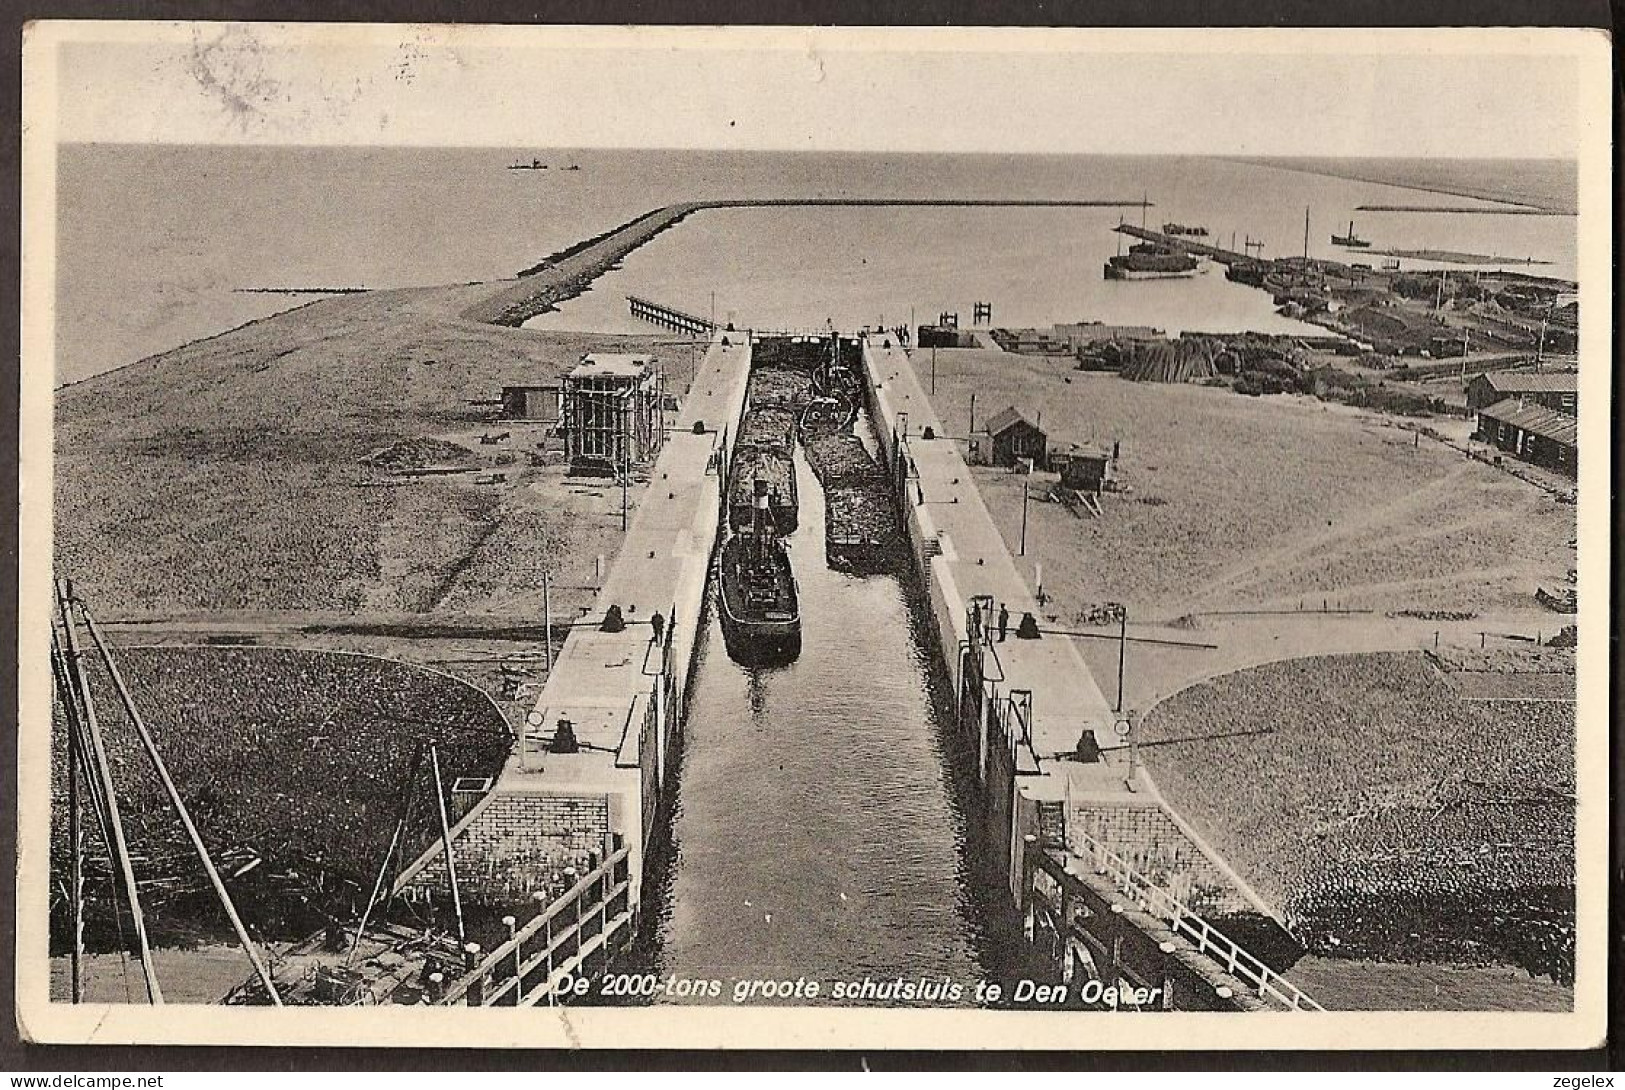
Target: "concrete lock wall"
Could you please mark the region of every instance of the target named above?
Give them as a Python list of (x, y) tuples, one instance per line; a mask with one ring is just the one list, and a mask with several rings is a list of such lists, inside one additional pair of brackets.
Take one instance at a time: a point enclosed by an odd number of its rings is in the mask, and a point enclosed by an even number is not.
[[(959, 647), (968, 636), (966, 617), (968, 604), (952, 572), (958, 558), (951, 535), (939, 529), (928, 504), (922, 503), (908, 466), (910, 438), (894, 434), (894, 423), (898, 418), (866, 342), (864, 356), (867, 408), (874, 423), (881, 459), (888, 470), (909, 543), (911, 558), (925, 590), (936, 654), (955, 687), (957, 708), (964, 682)], [(1003, 732), (997, 728), (995, 702), (986, 699), (968, 742), (976, 747), (988, 823), (993, 842), (1002, 845), (1002, 861), (1012, 895), (1018, 897), (1021, 877), (1017, 812), (1021, 805), (1015, 790), (1016, 773)], [(945, 438), (919, 442), (952, 442)]]

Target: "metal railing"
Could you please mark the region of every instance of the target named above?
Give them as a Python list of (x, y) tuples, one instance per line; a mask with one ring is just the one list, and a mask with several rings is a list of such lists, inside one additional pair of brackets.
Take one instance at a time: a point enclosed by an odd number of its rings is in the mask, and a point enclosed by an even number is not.
[[(632, 923), (633, 913), (630, 901), (630, 847), (622, 846), (449, 986), (438, 1002), (442, 1005), (494, 1006), (499, 1005), (530, 1006), (553, 996), (558, 982), (582, 969), (591, 958), (601, 954), (606, 961), (616, 937)], [(524, 982), (541, 973), (538, 983), (527, 991)]]
[(1228, 974), (1248, 984), (1256, 994), (1291, 1010), (1324, 1011), (1323, 1007), (1283, 976), (1270, 968), (1215, 928), (1182, 901), (1140, 873), (1128, 862), (1081, 830), (1071, 830), (1068, 838), (1078, 841), (1093, 858), (1096, 872), (1112, 879), (1115, 886), (1140, 909), (1166, 922), (1174, 933), (1188, 940), (1202, 953), (1224, 968)]

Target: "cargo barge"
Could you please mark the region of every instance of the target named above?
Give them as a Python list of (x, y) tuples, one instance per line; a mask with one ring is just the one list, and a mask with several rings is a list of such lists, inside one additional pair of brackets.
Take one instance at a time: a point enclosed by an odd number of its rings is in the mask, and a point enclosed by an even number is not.
[(738, 444), (772, 450), (787, 456), (792, 453), (795, 439), (796, 415), (792, 410), (775, 406), (752, 407), (741, 418), (737, 440)]
[(767, 532), (782, 535), (793, 533), (799, 524), (796, 476), (791, 454), (767, 447), (739, 445), (736, 449), (734, 465), (729, 481), (728, 500), (730, 528), (736, 532), (749, 531), (755, 522), (755, 482), (761, 480), (767, 488)]
[(804, 441), (808, 460), (825, 491), (826, 562), (831, 569), (861, 575), (901, 571), (908, 551), (885, 470), (856, 435), (846, 430)]
[(883, 480), (885, 476), (883, 469), (857, 436), (847, 431), (818, 437), (804, 442), (809, 464), (825, 489), (872, 480)]
[(901, 571), (907, 551), (897, 520), (893, 497), (884, 480), (879, 478), (850, 484), (830, 486), (825, 489), (826, 511), (826, 561), (831, 569), (858, 575), (882, 574)]
[(1133, 280), (1195, 277), (1199, 263), (1198, 258), (1183, 250), (1169, 248), (1149, 243), (1142, 243), (1131, 246), (1129, 253), (1110, 257), (1104, 265), (1104, 277), (1109, 280)]
[(814, 378), (810, 372), (765, 365), (753, 370), (750, 378), (747, 397), (750, 410), (779, 409), (795, 413), (813, 397)]

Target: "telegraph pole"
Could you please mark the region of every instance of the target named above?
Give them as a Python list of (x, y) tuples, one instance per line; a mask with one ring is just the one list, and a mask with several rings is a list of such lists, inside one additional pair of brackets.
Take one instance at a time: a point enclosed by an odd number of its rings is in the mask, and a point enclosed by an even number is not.
[(1025, 556), (1025, 544), (1027, 532), (1029, 492), (1028, 483), (1024, 478), (1023, 488), (1022, 518), (1020, 536), (1019, 555)]
[(550, 677), (552, 665), (550, 589), (550, 572), (545, 568), (542, 574), (544, 607), (544, 641), (546, 670)]

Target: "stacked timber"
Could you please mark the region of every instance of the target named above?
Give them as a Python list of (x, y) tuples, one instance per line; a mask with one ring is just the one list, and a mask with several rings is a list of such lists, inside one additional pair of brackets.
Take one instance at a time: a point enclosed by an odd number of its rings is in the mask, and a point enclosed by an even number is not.
[(1119, 372), (1121, 377), (1135, 381), (1173, 383), (1192, 382), (1217, 375), (1214, 346), (1200, 339), (1183, 338), (1176, 341), (1134, 342), (1119, 349), (1121, 361)]

